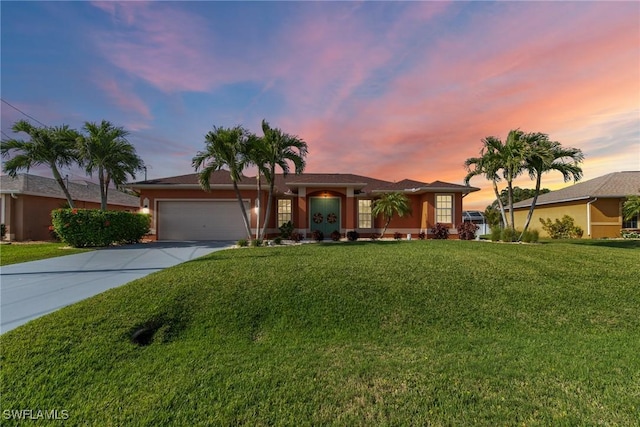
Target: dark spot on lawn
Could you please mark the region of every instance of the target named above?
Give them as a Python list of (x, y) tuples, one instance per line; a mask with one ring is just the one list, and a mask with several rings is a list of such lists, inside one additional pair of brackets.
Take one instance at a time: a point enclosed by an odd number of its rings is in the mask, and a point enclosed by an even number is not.
[(153, 340), (154, 336), (158, 330), (163, 326), (159, 321), (152, 321), (145, 324), (134, 329), (134, 331), (131, 336), (131, 341), (135, 344), (142, 346), (146, 346), (150, 344)]

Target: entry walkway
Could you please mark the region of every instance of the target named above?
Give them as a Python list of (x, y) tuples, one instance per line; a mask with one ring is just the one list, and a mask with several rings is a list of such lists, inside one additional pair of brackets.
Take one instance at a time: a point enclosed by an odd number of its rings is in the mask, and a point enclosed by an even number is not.
[(155, 242), (107, 248), (89, 252), (0, 267), (0, 333), (6, 332), (34, 319), (66, 306), (155, 272), (232, 246), (232, 242)]

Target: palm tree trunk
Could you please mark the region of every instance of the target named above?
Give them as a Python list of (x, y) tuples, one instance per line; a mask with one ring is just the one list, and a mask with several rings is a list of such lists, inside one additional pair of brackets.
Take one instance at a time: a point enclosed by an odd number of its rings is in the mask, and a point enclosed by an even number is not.
[(260, 201), (261, 203), (261, 188), (262, 190), (261, 181), (261, 174), (259, 170), (258, 169), (257, 180), (257, 220), (256, 235), (256, 239), (259, 240), (263, 238), (263, 233), (260, 233), (259, 229), (260, 227), (260, 215), (262, 214), (261, 210), (262, 207)]
[(380, 238), (383, 238), (392, 218), (388, 218), (386, 221), (380, 236)]
[(50, 166), (52, 170), (52, 172), (56, 181), (64, 193), (70, 208), (74, 209), (74, 203), (69, 191), (62, 178), (55, 164), (51, 162)]
[(105, 187), (105, 182), (104, 172), (102, 167), (99, 167), (98, 174), (99, 178), (99, 182), (101, 199), (101, 210), (105, 211), (107, 208), (106, 200)]
[(271, 212), (271, 208), (275, 183), (275, 167), (272, 167), (270, 171), (269, 184), (269, 190), (267, 200), (267, 204), (264, 218), (264, 222), (262, 232), (262, 236), (264, 236), (266, 232), (267, 226), (270, 219)]
[(530, 224), (540, 190), (541, 182), (541, 173), (538, 173), (536, 179), (536, 185), (533, 199), (529, 210), (527, 216), (524, 226), (523, 230), (519, 238), (519, 242), (522, 239)]
[(506, 216), (505, 209), (503, 204), (498, 190), (497, 183), (495, 180), (492, 180), (492, 184), (493, 188), (500, 210), (503, 223), (505, 228), (508, 227), (508, 222)]
[(242, 215), (243, 220), (248, 239), (250, 242), (252, 239), (252, 234), (249, 221), (248, 222), (247, 213), (239, 189), (236, 182), (234, 181), (233, 180), (233, 185), (235, 193), (236, 193), (237, 199), (240, 204)]
[(514, 217), (515, 219), (513, 208), (513, 194), (512, 179), (510, 176), (508, 183), (508, 204), (510, 211), (511, 228), (515, 231), (515, 222)]

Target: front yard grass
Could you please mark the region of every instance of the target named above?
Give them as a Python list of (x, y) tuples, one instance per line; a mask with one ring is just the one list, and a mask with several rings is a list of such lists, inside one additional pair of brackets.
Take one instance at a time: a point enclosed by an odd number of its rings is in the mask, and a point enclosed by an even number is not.
[[(226, 250), (165, 270), (38, 319), (0, 336), (2, 367), (2, 409), (68, 410), (69, 424), (105, 426), (312, 425), (528, 425), (639, 425), (640, 421), (640, 299), (637, 247), (622, 248), (557, 242), (534, 245), (521, 245), (452, 241), (415, 241), (407, 242), (367, 242)], [(133, 344), (130, 335), (143, 324), (157, 330), (148, 346)]]
[(0, 245), (0, 266), (37, 260), (68, 255), (89, 251), (94, 249), (88, 249), (70, 248), (65, 243), (57, 242), (42, 242), (40, 243), (20, 243), (4, 244)]

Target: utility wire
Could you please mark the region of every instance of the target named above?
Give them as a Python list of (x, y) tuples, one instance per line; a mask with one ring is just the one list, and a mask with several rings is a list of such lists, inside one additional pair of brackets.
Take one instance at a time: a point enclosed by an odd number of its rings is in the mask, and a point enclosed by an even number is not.
[(45, 127), (49, 127), (35, 118), (24, 112), (18, 108), (14, 106), (5, 100), (1, 98), (0, 99), (1, 101), (17, 111), (29, 118), (35, 121), (41, 125)]

